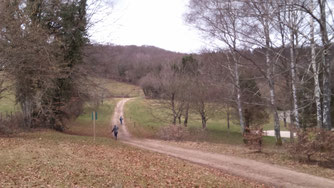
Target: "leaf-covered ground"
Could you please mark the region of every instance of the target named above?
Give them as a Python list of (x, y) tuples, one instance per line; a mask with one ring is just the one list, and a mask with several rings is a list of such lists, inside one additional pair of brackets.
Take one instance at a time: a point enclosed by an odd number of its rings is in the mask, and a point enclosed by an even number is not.
[(262, 187), (262, 185), (237, 177), (226, 174), (218, 170), (211, 169), (168, 156), (139, 149), (134, 148), (115, 141), (109, 138), (97, 138), (95, 144), (90, 137), (67, 135), (51, 131), (41, 131), (33, 133), (24, 133), (16, 137), (8, 138), (0, 138), (0, 187), (38, 187), (42, 186), (61, 187)]

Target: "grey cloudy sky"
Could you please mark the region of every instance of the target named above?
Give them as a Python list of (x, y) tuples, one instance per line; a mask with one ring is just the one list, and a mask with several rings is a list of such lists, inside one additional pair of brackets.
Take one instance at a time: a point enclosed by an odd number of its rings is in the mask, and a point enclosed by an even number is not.
[(183, 15), (187, 8), (188, 0), (114, 0), (113, 2), (112, 9), (104, 8), (100, 9), (98, 13), (95, 14), (92, 21), (95, 22), (100, 20), (89, 29), (90, 38), (92, 42), (105, 43), (112, 43), (118, 45), (150, 45), (173, 51), (191, 53), (197, 52), (206, 45), (197, 31), (189, 26), (186, 25), (183, 19)]

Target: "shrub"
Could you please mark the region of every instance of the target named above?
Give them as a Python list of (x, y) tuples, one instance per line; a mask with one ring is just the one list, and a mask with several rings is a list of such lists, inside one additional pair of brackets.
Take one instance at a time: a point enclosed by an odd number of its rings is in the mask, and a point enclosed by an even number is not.
[(185, 127), (177, 125), (168, 125), (170, 126), (165, 126), (161, 128), (158, 132), (158, 137), (164, 140), (174, 140), (178, 141), (182, 140), (188, 136), (189, 135), (189, 131)]
[(0, 135), (8, 135), (13, 134), (19, 130), (21, 125), (23, 125), (23, 119), (22, 114), (18, 113), (17, 113), (10, 117), (7, 117), (3, 119), (0, 120)]
[(257, 151), (257, 152), (261, 152), (262, 150), (262, 142), (263, 132), (263, 128), (255, 127), (253, 128), (246, 128), (243, 136), (243, 140), (246, 145), (251, 149), (253, 149)]
[(297, 132), (297, 137), (294, 143), (291, 143), (288, 148), (290, 153), (294, 158), (299, 160), (300, 161), (306, 160), (311, 162), (311, 158), (325, 160), (329, 162), (334, 162), (333, 160), (334, 154), (334, 133), (330, 131), (319, 129), (312, 128), (312, 129), (301, 130)]
[(198, 127), (189, 127), (188, 130), (189, 135), (189, 139), (193, 140), (194, 141), (200, 141), (207, 140), (209, 136), (207, 129), (203, 129)]
[(1, 121), (0, 124), (0, 135), (7, 135), (12, 133), (11, 129), (6, 125), (8, 124), (5, 124), (5, 123)]

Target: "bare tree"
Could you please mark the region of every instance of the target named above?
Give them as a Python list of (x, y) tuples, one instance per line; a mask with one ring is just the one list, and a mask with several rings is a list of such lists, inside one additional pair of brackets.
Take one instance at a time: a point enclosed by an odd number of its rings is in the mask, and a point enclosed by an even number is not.
[(60, 76), (59, 68), (57, 64), (59, 60), (56, 55), (58, 51), (55, 45), (48, 43), (49, 36), (47, 31), (40, 27), (37, 27), (36, 23), (31, 23), (29, 19), (27, 19), (24, 10), (19, 9), (23, 2), (19, 1), (14, 2), (7, 1), (2, 4), (4, 9), (0, 11), (3, 22), (1, 33), (1, 56), (5, 64), (5, 69), (6, 73), (12, 75), (15, 81), (16, 99), (20, 104), (25, 118), (25, 124), (32, 127), (33, 121), (38, 121), (35, 117), (50, 113), (50, 109), (42, 108), (44, 99), (48, 93), (47, 91), (51, 88), (55, 88), (53, 79)]
[[(277, 145), (281, 145), (280, 126), (276, 103), (275, 88), (274, 71), (275, 61), (271, 57), (272, 47), (272, 43), (270, 35), (271, 31), (273, 14), (278, 10), (275, 10), (276, 7), (272, 7), (270, 2), (260, 2), (255, 0), (251, 0), (246, 7), (251, 11), (247, 14), (251, 16), (251, 19), (255, 19), (258, 24), (256, 29), (255, 27), (255, 31), (257, 31), (260, 37), (264, 39), (263, 43), (257, 44), (264, 47), (265, 51), (266, 75), (268, 83), (270, 96), (270, 108), (274, 117), (274, 126), (276, 141)], [(250, 39), (253, 40), (254, 38)]]
[(182, 90), (183, 88), (183, 83), (180, 81), (176, 71), (174, 69), (173, 71), (173, 66), (169, 64), (167, 64), (161, 72), (159, 76), (160, 84), (161, 89), (162, 87), (162, 92), (160, 96), (163, 100), (161, 100), (162, 104), (163, 102), (167, 108), (171, 110), (172, 114), (172, 122), (175, 126), (177, 120), (181, 115), (185, 104), (182, 96), (183, 94)]
[[(238, 55), (243, 55), (239, 52), (241, 48), (247, 46), (257, 46), (265, 49), (264, 55), (265, 57), (266, 70), (263, 70), (261, 66), (256, 62), (246, 57), (261, 73), (267, 80), (269, 88), (269, 98), (270, 107), (274, 117), (274, 126), (277, 144), (281, 144), (280, 131), (280, 127), (275, 96), (275, 92), (274, 71), (275, 61), (271, 58), (273, 50), (272, 49), (272, 42), (270, 36), (273, 14), (276, 12), (268, 1), (266, 3), (254, 0), (244, 2), (238, 1), (224, 1), (224, 2), (216, 0), (205, 1), (201, 0), (194, 0), (189, 3), (190, 12), (187, 18), (188, 22), (192, 23), (199, 29), (215, 39), (220, 41), (227, 45), (231, 49), (233, 61), (236, 65), (234, 69), (237, 92), (237, 101), (239, 101), (239, 116), (242, 118), (242, 108), (240, 100), (240, 91), (238, 91), (238, 81), (239, 77), (238, 70)], [(244, 124), (241, 118), (239, 123)]]
[(187, 15), (186, 20), (208, 36), (212, 37), (214, 40), (218, 40), (222, 42), (227, 45), (230, 50), (228, 56), (227, 54), (229, 64), (226, 68), (229, 70), (233, 78), (237, 96), (236, 101), (238, 108), (240, 126), (243, 134), (245, 128), (244, 121), (242, 104), (241, 99), (241, 93), (240, 89), (239, 76), (240, 56), (237, 51), (237, 43), (241, 42), (238, 38), (239, 36), (237, 30), (240, 25), (239, 12), (235, 11), (234, 6), (235, 2), (230, 0), (223, 3), (221, 1), (213, 0), (208, 1), (196, 0), (192, 0), (189, 5), (190, 11)]
[[(317, 127), (320, 128), (322, 127), (322, 116), (321, 97), (321, 92), (319, 79), (320, 71), (320, 67), (318, 63), (316, 61), (316, 52), (315, 35), (314, 18), (312, 17), (310, 17), (310, 33), (311, 53), (311, 63), (313, 71), (314, 87), (314, 93), (316, 105), (317, 119)], [(314, 5), (313, 0), (311, 0), (310, 5), (310, 9), (312, 15), (313, 13)]]
[(290, 33), (290, 60), (291, 80), (292, 91), (293, 101), (293, 110), (294, 118), (298, 129), (299, 127), (300, 129), (300, 123), (299, 114), (298, 109), (299, 111), (298, 103), (297, 92), (296, 81), (297, 83), (296, 63), (296, 44), (297, 38), (296, 40), (297, 35), (298, 23), (298, 12), (291, 7), (289, 7), (288, 10), (289, 18), (288, 18)]
[[(311, 17), (318, 23), (320, 32), (321, 44), (321, 49), (322, 69), (318, 71), (322, 72), (322, 127), (328, 129), (326, 130), (331, 130), (332, 126), (331, 113), (331, 69), (332, 61), (330, 52), (331, 42), (334, 38), (329, 38), (329, 32), (334, 32), (334, 26), (328, 22), (328, 18), (331, 14), (333, 17), (333, 13), (330, 9), (329, 3), (325, 0), (314, 1), (312, 0), (306, 0), (293, 4), (297, 7), (302, 11), (306, 13)], [(313, 37), (315, 28), (312, 20), (310, 25), (311, 35), (311, 46), (315, 42)], [(318, 97), (318, 93), (320, 89), (315, 82), (315, 87), (316, 97)], [(316, 118), (320, 118), (319, 111), (320, 109), (318, 100), (317, 107), (318, 113)], [(313, 62), (313, 66), (315, 65)]]
[(327, 4), (327, 0), (319, 0), (320, 18), (319, 22), (320, 26), (321, 38), (323, 47), (322, 54), (323, 76), (322, 75), (323, 83), (323, 125), (327, 130), (331, 130), (332, 128), (331, 111), (331, 65), (330, 52), (330, 45), (331, 47), (330, 41), (328, 36), (327, 23), (327, 17), (326, 10), (328, 5)]
[(6, 73), (10, 75), (14, 80), (14, 84), (16, 100), (21, 106), (25, 121), (24, 122), (26, 126), (33, 127), (40, 126), (53, 128), (59, 130), (63, 130), (65, 126), (65, 120), (73, 115), (69, 113), (72, 109), (83, 105), (84, 90), (79, 91), (78, 81), (82, 75), (79, 66), (82, 62), (82, 48), (88, 40), (85, 38), (86, 24), (86, 0), (74, 1), (65, 3), (61, 1), (25, 1), (21, 0), (15, 1), (6, 0), (0, 4), (1, 8), (0, 15), (2, 21), (0, 25), (0, 37), (1, 61), (6, 63)]
[(209, 118), (213, 115), (214, 108), (214, 101), (212, 100), (213, 96), (212, 84), (210, 84), (210, 80), (207, 78), (205, 74), (199, 74), (201, 75), (197, 75), (193, 82), (190, 90), (188, 91), (192, 92), (191, 99), (191, 105), (194, 111), (198, 113), (200, 115), (202, 124), (202, 128), (205, 129), (207, 128), (207, 122)]

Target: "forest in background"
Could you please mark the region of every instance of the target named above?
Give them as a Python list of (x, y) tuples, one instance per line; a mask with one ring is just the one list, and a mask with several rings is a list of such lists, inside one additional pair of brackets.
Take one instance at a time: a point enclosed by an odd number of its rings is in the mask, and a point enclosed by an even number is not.
[[(187, 97), (199, 91), (203, 90), (203, 94), (202, 98), (204, 103), (209, 103), (213, 102), (226, 105), (229, 105), (237, 110), (236, 104), (235, 87), (233, 77), (231, 73), (230, 55), (228, 51), (205, 52), (191, 55), (172, 52), (149, 46), (125, 46), (103, 45), (90, 45), (85, 50), (88, 55), (85, 60), (91, 62), (96, 75), (105, 78), (109, 78), (141, 86), (147, 98), (166, 98), (171, 99), (172, 93), (175, 93), (175, 117), (184, 115), (183, 109), (185, 105), (176, 103), (183, 100), (180, 95), (187, 95)], [(269, 97), (269, 89), (266, 84), (266, 80), (258, 69), (253, 65), (251, 61), (257, 62), (259, 67), (265, 67), (265, 60), (263, 56), (264, 49), (256, 49), (253, 51), (241, 51), (242, 57), (240, 57), (240, 79), (242, 94), (242, 100), (245, 106), (245, 110), (247, 117), (247, 126), (261, 122), (261, 116), (267, 117), (267, 110), (268, 106), (267, 101)], [(301, 121), (303, 127), (313, 127), (316, 123), (316, 114), (313, 101), (314, 93), (308, 88), (313, 87), (312, 76), (306, 74), (309, 70), (309, 65), (308, 58), (310, 48), (306, 47), (297, 49), (298, 53), (297, 59), (300, 79), (304, 82), (299, 87), (299, 96), (303, 101), (302, 106), (306, 106), (301, 111)], [(276, 82), (278, 109), (281, 111), (291, 111), (292, 96), (287, 94), (291, 93), (291, 78), (289, 70), (289, 48), (275, 50), (281, 52), (282, 56), (278, 61), (275, 78)], [(286, 113), (286, 117), (292, 114)], [(333, 55), (334, 49), (331, 49)]]

